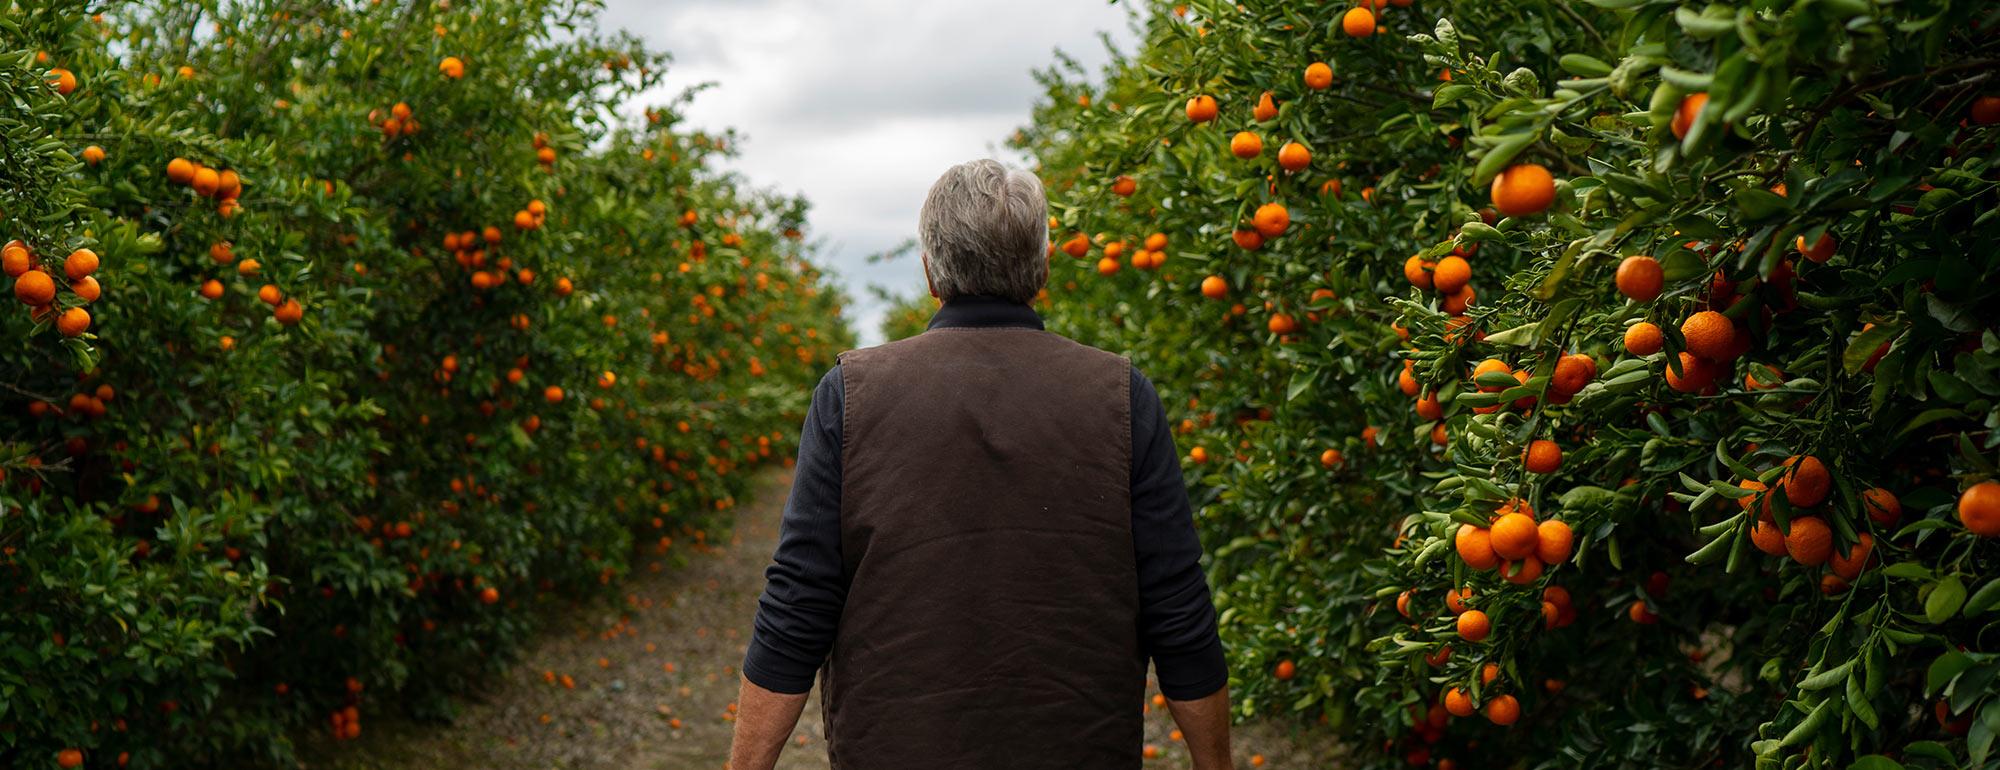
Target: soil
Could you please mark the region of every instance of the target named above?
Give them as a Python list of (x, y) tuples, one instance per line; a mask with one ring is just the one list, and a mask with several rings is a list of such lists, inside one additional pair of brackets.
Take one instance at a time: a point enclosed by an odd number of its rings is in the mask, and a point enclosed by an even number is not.
[[(423, 770), (527, 770), (611, 768), (726, 768), (741, 662), (791, 480), (788, 472), (773, 469), (760, 479), (729, 539), (701, 548), (683, 569), (642, 568), (627, 580), (622, 604), (578, 607), (533, 642), (507, 674), (481, 694), (465, 701), (450, 725), (371, 718), (361, 739), (342, 743), (314, 739), (300, 746), (304, 767), (343, 770), (419, 768)], [(1341, 754), (1329, 735), (1275, 722), (1239, 725), (1232, 730), (1237, 768), (1320, 768)], [(816, 688), (778, 766), (782, 770), (818, 770), (828, 767)], [(1177, 770), (1189, 767), (1184, 747), (1170, 736), (1174, 726), (1164, 707), (1151, 705), (1157, 691), (1149, 686), (1145, 742), (1159, 751), (1144, 767)]]

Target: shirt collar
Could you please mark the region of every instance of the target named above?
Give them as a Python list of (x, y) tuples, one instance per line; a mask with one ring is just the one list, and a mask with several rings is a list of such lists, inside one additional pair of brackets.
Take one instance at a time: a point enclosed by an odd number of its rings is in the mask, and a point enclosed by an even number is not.
[(959, 295), (946, 300), (930, 320), (927, 328), (1025, 328), (1043, 330), (1044, 326), (1038, 314), (1028, 305), (1006, 298), (983, 295)]

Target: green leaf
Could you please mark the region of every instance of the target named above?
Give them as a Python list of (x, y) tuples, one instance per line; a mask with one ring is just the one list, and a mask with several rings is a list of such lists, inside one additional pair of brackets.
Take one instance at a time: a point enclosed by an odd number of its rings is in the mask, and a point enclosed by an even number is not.
[(1886, 323), (1877, 325), (1855, 336), (1849, 343), (1842, 357), (1843, 370), (1849, 375), (1853, 375), (1861, 371), (1866, 363), (1882, 345), (1890, 341), (1901, 329)]
[(1967, 599), (1962, 609), (1963, 617), (1970, 618), (1988, 611), (2000, 603), (2000, 578), (1996, 578), (1989, 581), (1975, 592)]
[(1941, 693), (1950, 682), (1962, 673), (1976, 664), (1976, 660), (1962, 652), (1951, 650), (1941, 655), (1932, 662), (1927, 671), (1924, 698), (1932, 698)]
[(1925, 602), (1925, 618), (1932, 624), (1940, 624), (1958, 612), (1966, 599), (1966, 589), (1957, 575), (1950, 575), (1935, 583), (1931, 588)]
[(1877, 754), (1872, 754), (1857, 758), (1846, 770), (1903, 770), (1904, 766), (1900, 763), (1883, 755)]
[(1507, 135), (1492, 147), (1488, 149), (1475, 168), (1472, 185), (1482, 188), (1490, 184), (1493, 178), (1510, 162), (1539, 137), (1540, 131), (1529, 131)]

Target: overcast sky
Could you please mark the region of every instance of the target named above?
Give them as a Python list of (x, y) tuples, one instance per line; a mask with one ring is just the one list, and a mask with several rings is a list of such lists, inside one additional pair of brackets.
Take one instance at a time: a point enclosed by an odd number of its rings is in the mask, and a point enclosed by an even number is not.
[(1109, 31), (1122, 49), (1131, 47), (1126, 5), (1088, 0), (609, 0), (605, 23), (642, 35), (655, 48), (671, 51), (668, 93), (702, 82), (716, 83), (687, 109), (689, 125), (710, 129), (735, 128), (743, 135), (742, 154), (732, 165), (758, 187), (805, 195), (812, 204), (810, 236), (825, 242), (820, 258), (855, 297), (848, 314), (865, 344), (879, 341), (880, 310), (865, 287), (876, 283), (907, 294), (923, 290), (921, 270), (914, 257), (871, 266), (864, 258), (914, 237), (917, 214), (929, 185), (949, 165), (985, 156), (1020, 163), (1000, 143), (1027, 120), (1038, 89), (1031, 71), (1049, 65), (1057, 48), (1094, 69), (1107, 58), (1098, 34)]

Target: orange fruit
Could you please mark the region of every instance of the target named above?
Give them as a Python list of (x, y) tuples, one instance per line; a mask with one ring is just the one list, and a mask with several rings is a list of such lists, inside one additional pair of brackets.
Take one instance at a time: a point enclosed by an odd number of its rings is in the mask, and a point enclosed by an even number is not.
[(1876, 486), (1863, 492), (1864, 509), (1871, 520), (1884, 525), (1893, 525), (1899, 521), (1902, 512), (1898, 498), (1892, 492)]
[(177, 184), (187, 184), (192, 181), (196, 169), (192, 162), (184, 158), (175, 157), (167, 164), (166, 174), (170, 182)]
[(1243, 159), (1255, 158), (1260, 155), (1263, 149), (1262, 139), (1257, 134), (1247, 131), (1242, 131), (1233, 136), (1230, 142), (1231, 153), (1236, 157)]
[(1185, 113), (1189, 120), (1197, 124), (1211, 121), (1215, 119), (1220, 111), (1215, 97), (1207, 95), (1199, 95), (1189, 99), (1185, 108)]
[(1088, 238), (1083, 233), (1076, 233), (1062, 245), (1061, 249), (1066, 254), (1075, 258), (1081, 258), (1087, 255), (1090, 245)]
[(1643, 600), (1635, 600), (1628, 606), (1627, 615), (1633, 622), (1643, 625), (1656, 624), (1659, 620), (1659, 616), (1651, 611)]
[(1815, 263), (1824, 263), (1830, 260), (1836, 249), (1836, 245), (1830, 234), (1823, 234), (1808, 246), (1804, 235), (1797, 236), (1795, 240), (1796, 249), (1809, 260)]
[(301, 304), (294, 299), (286, 299), (273, 310), (273, 318), (283, 325), (290, 326), (298, 324), (303, 319), (303, 309)]
[(1219, 276), (1210, 275), (1203, 279), (1200, 286), (1200, 290), (1203, 296), (1209, 299), (1216, 300), (1224, 299), (1228, 291), (1227, 281)]
[(72, 748), (66, 748), (57, 752), (56, 760), (59, 768), (77, 768), (83, 763), (83, 756), (80, 750)]
[(1726, 361), (1733, 358), (1736, 332), (1730, 320), (1721, 313), (1711, 310), (1695, 313), (1682, 323), (1681, 331), (1686, 343), (1686, 351), (1710, 361)]
[(1469, 610), (1457, 616), (1456, 625), (1457, 632), (1464, 640), (1472, 642), (1478, 642), (1486, 639), (1490, 632), (1490, 620), (1484, 612), (1479, 610)]
[(1707, 103), (1709, 96), (1705, 93), (1695, 93), (1685, 97), (1677, 108), (1671, 121), (1670, 128), (1676, 139), (1684, 138)]
[(1476, 297), (1476, 292), (1470, 285), (1461, 288), (1458, 292), (1445, 295), (1440, 303), (1440, 310), (1452, 315), (1462, 315), (1469, 307)]
[(1258, 233), (1266, 238), (1274, 238), (1280, 236), (1288, 229), (1290, 222), (1289, 212), (1283, 204), (1273, 202), (1260, 206), (1253, 215), (1253, 225)]
[(270, 305), (275, 306), (282, 302), (283, 297), (280, 289), (274, 285), (266, 284), (259, 289), (258, 294), (258, 298), (263, 302)]
[(63, 311), (57, 318), (56, 327), (60, 334), (65, 337), (76, 337), (87, 331), (91, 323), (91, 315), (82, 307), (73, 307)]
[(219, 264), (228, 264), (233, 262), (236, 258), (233, 252), (233, 245), (227, 241), (219, 241), (211, 245), (209, 253), (213, 261)]
[(1296, 172), (1304, 170), (1311, 164), (1311, 152), (1305, 145), (1295, 142), (1290, 142), (1282, 146), (1278, 154), (1279, 165), (1284, 169), (1291, 172)]
[(1121, 267), (1121, 263), (1117, 259), (1107, 256), (1099, 259), (1096, 266), (1097, 272), (1101, 275), (1108, 276), (1117, 273)]
[(1232, 232), (1232, 239), (1239, 248), (1249, 251), (1253, 251), (1262, 247), (1265, 238), (1254, 229), (1240, 229)]
[(1596, 361), (1587, 354), (1572, 354), (1563, 356), (1559, 359), (1552, 375), (1551, 388), (1558, 395), (1572, 395), (1580, 391), (1596, 374)]
[(1130, 177), (1121, 175), (1115, 179), (1112, 188), (1113, 193), (1122, 197), (1129, 197), (1136, 192), (1136, 181)]
[(225, 170), (219, 173), (216, 195), (220, 198), (233, 199), (239, 197), (242, 188), (240, 176), (233, 170)]
[(1305, 69), (1303, 78), (1306, 86), (1314, 90), (1325, 90), (1331, 87), (1334, 75), (1330, 66), (1323, 62), (1314, 62)]
[(1874, 545), (1874, 537), (1868, 533), (1862, 533), (1857, 536), (1858, 541), (1845, 552), (1835, 551), (1829, 560), (1835, 574), (1845, 581), (1854, 581), (1869, 565)]
[(203, 167), (196, 170), (190, 184), (198, 194), (206, 197), (213, 196), (216, 192), (220, 185), (220, 176), (215, 170)]
[(1760, 519), (1754, 523), (1751, 535), (1753, 545), (1761, 551), (1772, 556), (1787, 556), (1785, 536), (1779, 531), (1774, 521)]
[(1798, 563), (1808, 566), (1818, 566), (1825, 563), (1832, 553), (1832, 536), (1830, 527), (1820, 517), (1806, 516), (1792, 520), (1785, 538), (1785, 549), (1787, 554)]
[(1257, 104), (1253, 109), (1253, 118), (1259, 122), (1265, 122), (1277, 117), (1279, 111), (1275, 103), (1273, 93), (1269, 91), (1264, 91)]
[(1410, 283), (1418, 288), (1428, 290), (1433, 288), (1434, 283), (1433, 269), (1435, 265), (1419, 256), (1410, 256), (1404, 264), (1404, 275)]
[(1544, 474), (1553, 473), (1561, 467), (1562, 455), (1560, 447), (1554, 441), (1539, 439), (1531, 442), (1523, 454), (1525, 469), (1531, 473)]
[(1639, 322), (1626, 329), (1623, 342), (1628, 353), (1637, 356), (1647, 356), (1658, 352), (1663, 348), (1664, 338), (1662, 330), (1656, 325), (1650, 322)]
[(1490, 539), (1494, 553), (1503, 559), (1516, 560), (1531, 556), (1536, 550), (1539, 540), (1538, 528), (1533, 517), (1519, 512), (1503, 514), (1490, 528)]
[(2000, 122), (2000, 96), (1989, 96), (1977, 97), (1969, 110), (1969, 117), (1972, 122), (1979, 125), (1992, 125)]
[(1657, 260), (1648, 256), (1629, 256), (1621, 262), (1615, 273), (1615, 283), (1619, 292), (1630, 300), (1642, 303), (1651, 302), (1659, 296), (1663, 289), (1664, 279), (1663, 268)]
[(1320, 456), (1320, 462), (1324, 468), (1333, 468), (1340, 464), (1342, 460), (1342, 453), (1336, 449), (1325, 449)]
[(1466, 586), (1446, 593), (1445, 602), (1449, 610), (1455, 614), (1461, 614), (1467, 610), (1464, 602), (1473, 596), (1471, 586)]
[(1481, 570), (1491, 569), (1499, 564), (1500, 559), (1492, 547), (1489, 530), (1469, 524), (1461, 524), (1456, 533), (1454, 540), (1455, 549), (1462, 560), (1471, 568)]
[(495, 588), (491, 587), (485, 587), (480, 594), (480, 599), (482, 603), (489, 604), (494, 604), (498, 602), (500, 597), (499, 591)]
[[(1486, 359), (1476, 366), (1471, 373), (1471, 377), (1475, 381), (1482, 376), (1488, 374), (1511, 374), (1512, 370), (1507, 363), (1499, 359)], [(1480, 386), (1480, 391), (1485, 392), (1499, 392), (1505, 388)]]
[(446, 56), (440, 61), (439, 71), (448, 78), (458, 79), (463, 77), (465, 70), (465, 63), (457, 56)]
[(1530, 583), (1539, 578), (1544, 570), (1544, 564), (1538, 559), (1532, 556), (1516, 561), (1509, 561), (1502, 564), (1500, 572), (1502, 576), (1507, 582), (1519, 585)]
[(81, 157), (88, 165), (95, 166), (101, 163), (106, 156), (104, 151), (100, 146), (92, 145), (83, 149), (81, 153)]
[(1366, 37), (1374, 34), (1376, 27), (1375, 13), (1364, 7), (1356, 7), (1348, 10), (1342, 19), (1342, 29), (1348, 36), (1357, 38)]
[(68, 96), (77, 88), (77, 80), (74, 74), (67, 69), (55, 68), (49, 71), (48, 81), (60, 95)]
[(1808, 508), (1820, 504), (1829, 496), (1831, 488), (1830, 476), (1823, 463), (1815, 457), (1808, 455), (1789, 457), (1785, 463), (1788, 472), (1775, 481), (1775, 487), (1783, 490), (1788, 501), (1794, 508)]
[(203, 283), (200, 289), (200, 295), (207, 299), (212, 300), (218, 299), (224, 294), (224, 286), (219, 281), (211, 279)]
[(547, 402), (552, 404), (561, 402), (564, 398), (564, 390), (558, 386), (551, 385), (544, 389), (544, 397)]
[(1505, 726), (1515, 723), (1520, 715), (1520, 707), (1516, 698), (1511, 695), (1500, 695), (1489, 701), (1485, 707), (1485, 714), (1489, 721), (1496, 725)]
[(1988, 538), (2000, 536), (2000, 482), (1988, 480), (1974, 485), (1962, 493), (1957, 504), (1957, 513), (1961, 522), (1968, 530), (1981, 537)]
[(1535, 558), (1546, 565), (1554, 565), (1564, 563), (1572, 555), (1574, 546), (1573, 531), (1564, 521), (1552, 519), (1539, 523), (1538, 528), (1538, 537)]
[(1408, 607), (1412, 593), (1409, 589), (1399, 593), (1396, 603), (1396, 608), (1399, 614), (1407, 618), (1411, 616)]
[(1471, 268), (1467, 261), (1457, 256), (1446, 256), (1437, 262), (1432, 278), (1433, 284), (1437, 292), (1448, 295), (1456, 294), (1469, 283), (1471, 276)]
[(25, 244), (18, 240), (8, 241), (4, 247), (0, 247), (0, 272), (11, 278), (18, 277), (28, 271), (33, 265), (33, 257)]
[(31, 270), (20, 275), (15, 281), (14, 292), (17, 299), (27, 305), (39, 307), (49, 305), (55, 299), (56, 289), (54, 281), (47, 273), (40, 270)]
[[(1742, 510), (1749, 511), (1754, 505), (1758, 507), (1759, 518), (1768, 520), (1770, 516), (1768, 499), (1753, 493), (1753, 495), (1737, 499), (1737, 503)], [(1746, 479), (1737, 482), (1735, 486), (1755, 492), (1763, 492), (1768, 489), (1766, 485), (1755, 479)]]
[(1555, 200), (1555, 189), (1553, 177), (1545, 167), (1531, 163), (1513, 165), (1494, 177), (1490, 190), (1493, 206), (1500, 214), (1511, 217), (1532, 215), (1545, 211)]
[(1287, 313), (1275, 313), (1267, 320), (1267, 328), (1271, 333), (1280, 335), (1289, 334), (1297, 329), (1297, 322)]
[(1720, 365), (1683, 351), (1678, 355), (1681, 372), (1678, 376), (1670, 369), (1665, 370), (1665, 376), (1670, 387), (1677, 391), (1690, 393), (1701, 391), (1713, 385), (1720, 372)]
[(1444, 410), (1435, 393), (1430, 393), (1419, 399), (1416, 403), (1414, 408), (1417, 415), (1427, 421), (1434, 421), (1440, 419)]
[(1444, 696), (1443, 702), (1447, 712), (1454, 716), (1461, 717), (1469, 717), (1477, 711), (1477, 704), (1473, 703), (1469, 695), (1459, 688), (1454, 687), (1447, 690)]
[(1296, 667), (1292, 660), (1281, 660), (1274, 668), (1274, 677), (1282, 681), (1292, 679), (1296, 672)]

